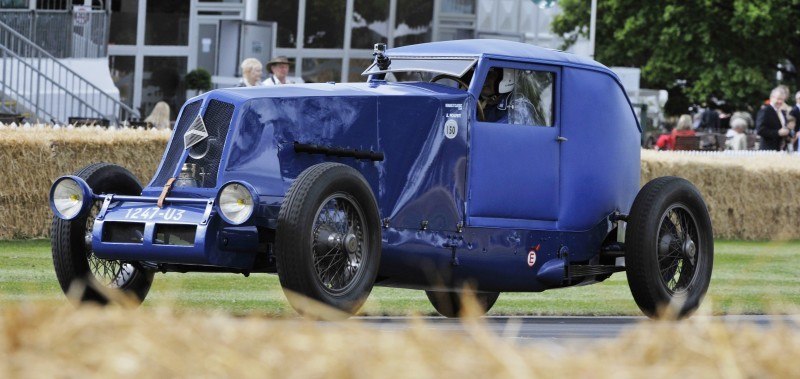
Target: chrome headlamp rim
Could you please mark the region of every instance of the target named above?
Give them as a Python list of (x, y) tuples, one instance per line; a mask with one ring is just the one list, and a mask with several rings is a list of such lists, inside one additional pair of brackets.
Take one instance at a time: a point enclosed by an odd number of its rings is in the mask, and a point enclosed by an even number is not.
[[(225, 183), (218, 192), (215, 200), (217, 211), (221, 218), (227, 223), (231, 225), (242, 225), (253, 219), (257, 206), (258, 206), (259, 196), (257, 192), (253, 186), (246, 182), (238, 180), (234, 180)], [(221, 198), (225, 189), (233, 185), (239, 185), (245, 188), (250, 196), (250, 207), (249, 211), (245, 217), (234, 220), (230, 218), (223, 212), (222, 207)]]
[[(80, 177), (72, 175), (62, 176), (55, 180), (49, 192), (49, 205), (55, 216), (63, 220), (70, 221), (86, 214), (94, 200), (94, 193), (86, 182)], [(56, 192), (60, 185), (64, 185), (66, 181), (71, 181), (79, 192), (77, 194), (81, 203), (78, 211), (73, 213), (65, 213), (56, 206)]]

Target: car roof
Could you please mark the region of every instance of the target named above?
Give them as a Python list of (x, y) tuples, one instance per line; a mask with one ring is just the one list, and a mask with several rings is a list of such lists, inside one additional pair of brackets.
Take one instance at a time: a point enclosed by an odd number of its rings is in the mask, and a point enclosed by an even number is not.
[(513, 58), (548, 63), (594, 69), (617, 76), (605, 66), (591, 59), (556, 50), (544, 48), (529, 44), (505, 40), (489, 39), (471, 39), (465, 40), (443, 41), (419, 44), (389, 49), (386, 54), (390, 56), (469, 56), (478, 58), (485, 57)]

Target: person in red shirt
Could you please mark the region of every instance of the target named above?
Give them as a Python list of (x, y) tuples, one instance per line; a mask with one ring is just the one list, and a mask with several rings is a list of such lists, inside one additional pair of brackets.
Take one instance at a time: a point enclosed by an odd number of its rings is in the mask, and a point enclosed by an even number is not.
[(677, 126), (673, 129), (671, 133), (660, 136), (656, 144), (656, 148), (659, 150), (674, 150), (675, 144), (676, 136), (693, 136), (696, 134), (692, 127), (692, 116), (685, 114), (680, 116)]

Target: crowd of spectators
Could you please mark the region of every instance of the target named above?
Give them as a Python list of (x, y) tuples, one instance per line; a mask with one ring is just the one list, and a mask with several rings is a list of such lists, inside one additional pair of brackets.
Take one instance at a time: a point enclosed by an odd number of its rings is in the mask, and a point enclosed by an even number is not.
[[(659, 150), (675, 150), (677, 145), (676, 141), (682, 137), (702, 136), (696, 149), (727, 150), (751, 150), (782, 151), (798, 154), (798, 132), (796, 124), (800, 116), (800, 90), (795, 94), (794, 105), (789, 105), (785, 102), (789, 96), (789, 89), (785, 86), (778, 86), (771, 91), (769, 97), (756, 113), (755, 120), (749, 112), (741, 111), (726, 113), (717, 108), (713, 102), (705, 104), (692, 115), (687, 114), (681, 115), (676, 125), (669, 133), (661, 135), (657, 140), (655, 148)], [(713, 144), (717, 136), (723, 143)]]

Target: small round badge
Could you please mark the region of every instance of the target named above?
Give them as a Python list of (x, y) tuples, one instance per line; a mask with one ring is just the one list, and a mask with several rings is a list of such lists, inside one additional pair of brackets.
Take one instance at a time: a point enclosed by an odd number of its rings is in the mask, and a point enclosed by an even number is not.
[(455, 119), (449, 119), (445, 122), (444, 126), (444, 130), (446, 138), (451, 139), (455, 138), (457, 136), (458, 130), (458, 125)]

